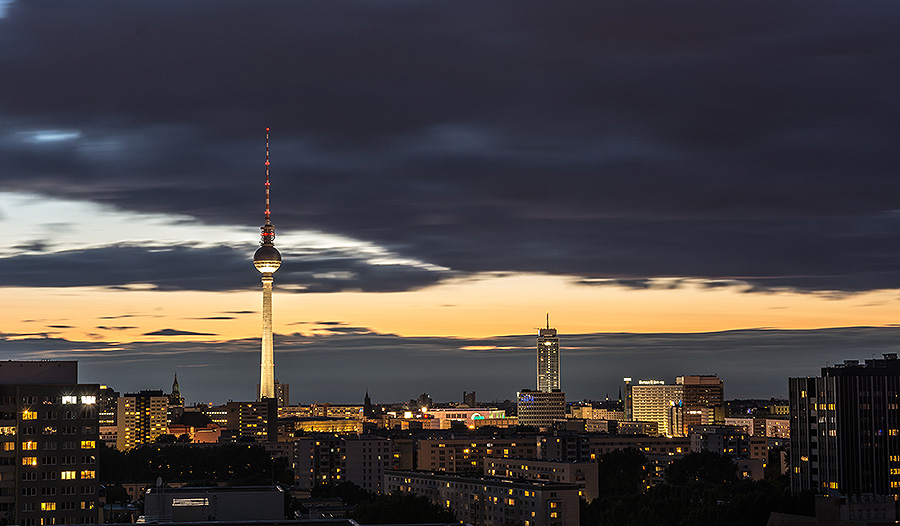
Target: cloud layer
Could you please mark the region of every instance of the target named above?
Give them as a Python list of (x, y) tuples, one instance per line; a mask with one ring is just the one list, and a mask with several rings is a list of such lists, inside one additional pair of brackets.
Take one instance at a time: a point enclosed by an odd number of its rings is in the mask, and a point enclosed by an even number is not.
[[(257, 225), (261, 217), (262, 129), (272, 127), (273, 216), (280, 230), (316, 229), (378, 244), (404, 256), (461, 272), (510, 271), (543, 272), (629, 281), (665, 277), (741, 280), (756, 288), (852, 291), (900, 287), (900, 180), (896, 176), (900, 114), (900, 6), (885, 0), (853, 4), (824, 0), (814, 8), (774, 0), (720, 3), (692, 0), (663, 5), (655, 1), (489, 1), (175, 2), (20, 0), (10, 4), (0, 26), (0, 112), (0, 189), (95, 201), (134, 211), (189, 215), (207, 225)], [(238, 261), (226, 248), (175, 247), (162, 255), (139, 246), (22, 256), (1, 265), (30, 285), (29, 268), (58, 284), (150, 282), (161, 288), (219, 288), (205, 280), (203, 259), (221, 255), (227, 286), (239, 286), (229, 271)], [(302, 261), (291, 279), (302, 290), (400, 290), (428, 285), (446, 276), (401, 265), (378, 268), (331, 260), (314, 268)], [(105, 276), (83, 277), (99, 257), (113, 259)], [(175, 274), (173, 258), (187, 262)]]
[[(276, 378), (291, 385), (291, 400), (297, 402), (360, 403), (366, 388), (377, 402), (404, 401), (428, 391), (438, 401), (461, 400), (461, 392), (476, 390), (479, 400), (513, 399), (518, 389), (535, 387), (533, 335), (509, 336), (479, 339), (408, 337), (372, 332), (369, 328), (318, 322), (315, 336), (276, 335)], [(858, 328), (793, 331), (764, 329), (692, 334), (586, 334), (561, 336), (561, 384), (569, 400), (615, 398), (623, 377), (651, 378), (674, 382), (675, 376), (690, 374), (717, 374), (725, 380), (726, 398), (755, 398), (786, 397), (788, 376), (818, 376), (821, 367), (848, 359), (865, 360), (895, 350), (900, 327)], [(139, 342), (127, 344), (70, 341), (48, 337), (0, 334), (0, 359), (78, 359), (80, 366), (80, 381), (105, 383), (120, 391), (167, 388), (177, 370), (181, 389), (189, 401), (216, 401), (254, 398), (259, 360), (259, 339), (216, 342)]]

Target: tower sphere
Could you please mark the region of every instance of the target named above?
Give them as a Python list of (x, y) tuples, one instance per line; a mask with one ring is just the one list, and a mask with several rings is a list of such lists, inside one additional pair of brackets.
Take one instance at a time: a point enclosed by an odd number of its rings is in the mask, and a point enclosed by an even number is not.
[(272, 273), (278, 270), (281, 264), (281, 254), (274, 246), (268, 245), (263, 245), (254, 253), (254, 265), (260, 273)]

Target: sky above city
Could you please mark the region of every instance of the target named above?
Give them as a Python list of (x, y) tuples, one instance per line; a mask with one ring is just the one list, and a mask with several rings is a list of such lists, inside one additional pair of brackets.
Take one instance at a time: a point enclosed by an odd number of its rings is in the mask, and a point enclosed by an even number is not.
[(176, 372), (188, 402), (253, 399), (258, 378), (261, 301), (259, 275), (250, 263), (264, 215), (265, 129), (270, 128), (272, 217), (284, 263), (275, 276), (274, 311), (276, 378), (291, 385), (292, 402), (357, 402), (367, 389), (375, 402), (400, 401), (428, 392), (437, 400), (460, 400), (463, 389), (485, 400), (514, 398), (517, 389), (535, 387), (534, 334), (548, 316), (561, 335), (562, 386), (569, 399), (616, 397), (623, 376), (668, 380), (684, 374), (717, 374), (725, 380), (726, 397), (785, 396), (788, 376), (815, 375), (825, 364), (896, 352), (900, 288), (900, 5), (891, 1), (795, 3), (772, 0), (726, 2), (458, 0), (197, 1), (0, 0), (0, 359), (78, 359), (81, 381), (107, 384), (120, 391), (168, 388)]

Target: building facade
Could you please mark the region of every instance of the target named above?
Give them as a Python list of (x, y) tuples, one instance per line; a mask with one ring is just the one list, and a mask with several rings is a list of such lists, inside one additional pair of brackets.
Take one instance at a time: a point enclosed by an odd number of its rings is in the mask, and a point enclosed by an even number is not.
[(682, 399), (682, 427), (681, 436), (688, 436), (691, 426), (717, 424), (724, 423), (725, 414), (724, 393), (724, 381), (715, 375), (692, 375), (676, 377), (676, 384), (682, 385), (683, 390)]
[(473, 437), (465, 439), (440, 439), (432, 438), (418, 440), (417, 469), (426, 471), (460, 473), (479, 475), (483, 473), (484, 459), (488, 457), (511, 458), (536, 458), (539, 450), (536, 441), (523, 438), (477, 438)]
[(550, 392), (561, 389), (560, 384), (560, 364), (559, 341), (556, 328), (550, 328), (548, 320), (548, 326), (539, 330), (536, 347), (537, 353), (537, 390), (543, 392)]
[(630, 421), (655, 422), (658, 427), (659, 433), (668, 436), (684, 436), (683, 415), (683, 402), (684, 386), (679, 384), (667, 385), (662, 380), (640, 380), (637, 385), (630, 385), (631, 415)]
[(844, 495), (861, 495), (867, 493), (900, 497), (900, 361), (895, 354), (885, 354), (882, 359), (869, 359), (863, 363), (853, 360), (822, 369), (821, 377), (789, 378), (791, 465), (792, 491), (812, 490), (825, 494), (836, 491)]
[(235, 432), (241, 437), (251, 438), (260, 442), (272, 442), (277, 441), (278, 432), (277, 399), (268, 397), (256, 402), (227, 402), (226, 407), (226, 428), (230, 431)]
[(484, 463), (484, 475), (493, 477), (574, 484), (581, 488), (579, 496), (589, 502), (598, 496), (598, 471), (596, 462), (563, 462), (546, 460), (522, 459), (485, 458)]
[(167, 433), (168, 396), (164, 395), (163, 390), (144, 390), (137, 393), (125, 394), (117, 399), (117, 448), (121, 451), (125, 451), (142, 444), (146, 444), (154, 442), (158, 436)]
[(565, 419), (566, 414), (565, 407), (565, 393), (557, 390), (552, 392), (523, 390), (517, 394), (517, 411), (518, 425), (527, 426), (533, 426), (539, 428), (548, 428), (552, 426), (554, 420)]
[(0, 512), (6, 523), (27, 526), (62, 524), (94, 524), (102, 520), (102, 507), (98, 503), (98, 470), (99, 418), (98, 399), (100, 386), (96, 384), (77, 384), (77, 362), (8, 362), (0, 364)]
[(434, 503), (452, 510), (460, 521), (478, 526), (512, 524), (526, 526), (578, 526), (580, 522), (578, 493), (580, 489), (578, 485), (538, 482), (515, 482), (498, 478), (465, 476), (445, 474), (399, 471), (386, 471), (385, 476), (385, 492), (402, 491), (427, 497)]

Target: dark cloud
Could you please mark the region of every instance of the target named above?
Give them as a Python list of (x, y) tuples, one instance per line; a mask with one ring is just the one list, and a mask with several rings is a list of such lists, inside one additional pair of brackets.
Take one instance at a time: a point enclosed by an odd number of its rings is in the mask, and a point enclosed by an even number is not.
[(215, 335), (211, 333), (206, 333), (189, 331), (179, 330), (168, 328), (146, 333), (143, 335), (152, 336), (181, 336), (186, 335), (190, 336), (201, 335), (205, 336), (208, 335)]
[[(223, 246), (204, 248), (182, 245), (160, 247), (150, 246), (117, 245), (99, 248), (0, 258), (0, 286), (70, 287), (75, 286), (105, 286), (127, 291), (132, 289), (126, 285), (149, 285), (158, 290), (177, 290), (184, 289), (214, 291), (235, 290), (259, 286), (258, 276), (252, 266), (253, 247), (238, 248)], [(410, 290), (428, 286), (451, 277), (456, 273), (398, 264), (376, 264), (368, 262), (364, 256), (355, 256), (335, 251), (312, 252), (287, 258), (276, 276), (276, 286), (288, 291), (305, 292), (335, 292), (345, 290), (356, 290), (370, 292), (388, 292)], [(103, 317), (99, 319), (117, 319), (131, 315)], [(212, 319), (231, 319), (225, 316)]]
[(74, 326), (66, 325), (48, 325), (49, 328), (62, 329), (72, 328)]
[[(280, 230), (313, 228), (380, 243), (405, 255), (464, 272), (536, 271), (641, 284), (647, 278), (678, 277), (747, 282), (751, 291), (779, 288), (850, 291), (900, 287), (898, 140), (900, 136), (900, 5), (884, 0), (855, 3), (827, 0), (810, 7), (776, 0), (719, 4), (694, 0), (662, 5), (656, 1), (579, 0), (553, 5), (532, 0), (404, 2), (146, 2), (30, 0), (13, 3), (0, 23), (0, 70), (17, 73), (0, 77), (0, 156), (5, 159), (0, 188), (93, 200), (132, 210), (189, 214), (206, 223), (258, 224), (263, 127), (272, 126), (273, 216)], [(403, 290), (434, 283), (435, 275), (391, 266), (361, 271), (357, 283), (291, 277), (316, 292), (344, 290), (372, 280), (375, 290)], [(158, 280), (157, 286), (208, 289), (205, 264)], [(140, 267), (111, 268), (110, 285), (143, 281)], [(80, 262), (100, 254), (84, 251)]]
[(95, 328), (102, 330), (122, 331), (125, 330), (134, 329), (138, 327), (132, 326), (98, 326)]
[(236, 319), (235, 317), (231, 316), (211, 316), (209, 317), (205, 317), (191, 318), (189, 319), (200, 320), (231, 320)]
[[(818, 376), (821, 367), (848, 359), (867, 359), (895, 351), (900, 327), (857, 327), (811, 330), (747, 330), (690, 334), (561, 334), (561, 382), (569, 400), (616, 397), (624, 376), (673, 382), (678, 374), (718, 374), (725, 381), (726, 398), (753, 398), (786, 397), (788, 376)], [(459, 400), (462, 391), (477, 390), (480, 400), (513, 399), (517, 390), (534, 387), (534, 334), (475, 339), (400, 336), (370, 332), (328, 332), (312, 335), (276, 335), (276, 377), (291, 385), (292, 402), (360, 403), (366, 386), (376, 402), (402, 401), (426, 391), (439, 401)], [(0, 334), (0, 359), (78, 359), (81, 381), (108, 384), (121, 392), (170, 386), (176, 368), (182, 390), (189, 401), (222, 401), (254, 398), (259, 360), (259, 338), (220, 342), (138, 342), (132, 343), (78, 342), (52, 337)]]

